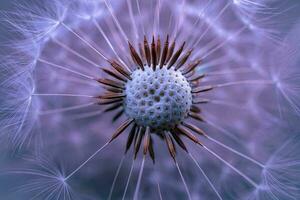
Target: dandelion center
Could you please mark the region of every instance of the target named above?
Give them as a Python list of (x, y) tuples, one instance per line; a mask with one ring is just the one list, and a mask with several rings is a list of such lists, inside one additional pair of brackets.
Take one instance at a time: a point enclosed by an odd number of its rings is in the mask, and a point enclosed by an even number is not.
[(127, 82), (125, 90), (126, 97), (124, 102), (125, 112), (130, 118), (134, 119), (137, 124), (141, 126), (147, 127), (147, 126), (153, 129), (164, 130), (169, 130), (181, 122), (187, 115), (192, 104), (192, 99), (191, 88), (185, 77), (178, 71), (176, 71), (172, 68), (168, 69), (165, 67), (154, 70), (148, 66), (145, 70), (138, 69), (132, 73), (132, 80)]
[(134, 65), (129, 67), (125, 65), (120, 60), (108, 60), (113, 69), (102, 69), (109, 77), (97, 81), (102, 84), (106, 90), (104, 94), (99, 96), (99, 105), (109, 105), (106, 111), (122, 110), (113, 117), (114, 120), (120, 117), (124, 112), (127, 118), (119, 127), (112, 136), (110, 142), (130, 128), (126, 146), (126, 153), (134, 143), (134, 153), (136, 158), (140, 148), (142, 141), (144, 141), (143, 154), (149, 153), (153, 161), (155, 160), (152, 138), (152, 134), (158, 134), (166, 143), (171, 156), (175, 160), (176, 153), (174, 143), (175, 141), (183, 150), (188, 151), (180, 136), (184, 136), (199, 145), (203, 145), (193, 133), (194, 132), (200, 135), (206, 135), (201, 129), (186, 120), (189, 118), (201, 122), (205, 122), (201, 115), (201, 109), (197, 105), (208, 102), (201, 99), (201, 93), (211, 91), (213, 86), (201, 86), (201, 81), (206, 75), (196, 73), (197, 66), (201, 63), (200, 59), (190, 61), (189, 58), (193, 50), (184, 51), (185, 41), (177, 49), (175, 39), (170, 45), (168, 34), (162, 46), (159, 36), (156, 41), (154, 35), (150, 46), (145, 35), (143, 45), (139, 42), (139, 53), (130, 42), (128, 42), (130, 52)]

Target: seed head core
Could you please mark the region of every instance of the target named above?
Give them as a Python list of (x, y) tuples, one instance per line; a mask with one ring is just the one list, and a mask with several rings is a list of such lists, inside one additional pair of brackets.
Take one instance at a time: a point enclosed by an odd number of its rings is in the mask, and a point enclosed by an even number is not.
[(125, 86), (125, 93), (126, 97), (124, 103), (125, 113), (131, 118), (135, 120), (138, 125), (157, 130), (168, 130), (179, 124), (187, 115), (192, 104), (192, 100), (191, 87), (186, 79), (179, 70), (177, 71), (172, 68), (168, 69), (165, 66), (154, 70), (150, 67), (146, 67), (144, 71), (140, 69), (134, 71), (131, 76), (132, 80), (128, 81)]

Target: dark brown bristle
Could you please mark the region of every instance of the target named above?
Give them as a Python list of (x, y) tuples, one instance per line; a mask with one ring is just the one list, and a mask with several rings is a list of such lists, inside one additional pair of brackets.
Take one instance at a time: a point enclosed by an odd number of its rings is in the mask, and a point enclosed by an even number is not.
[(173, 132), (172, 135), (177, 144), (185, 151), (188, 152), (188, 151), (184, 143), (181, 139), (176, 132)]
[(193, 70), (184, 75), (186, 78), (187, 79), (188, 79), (195, 75), (196, 74), (196, 70)]
[(206, 133), (201, 129), (194, 125), (187, 123), (183, 122), (182, 125), (188, 128), (198, 134), (204, 136), (206, 136)]
[(171, 45), (171, 46), (168, 50), (168, 54), (166, 60), (164, 64), (167, 64), (171, 58), (173, 54), (175, 47), (176, 44), (175, 39), (172, 44)]
[(192, 53), (192, 50), (191, 50), (187, 52), (180, 60), (176, 66), (175, 69), (176, 70), (180, 69), (186, 62)]
[(160, 62), (160, 68), (162, 68), (165, 63), (167, 56), (168, 52), (169, 40), (169, 35), (167, 35), (166, 40), (164, 46), (163, 53), (162, 51), (162, 56)]
[(105, 68), (101, 69), (107, 74), (110, 75), (110, 76), (115, 78), (121, 81), (126, 82), (127, 82), (127, 79), (122, 77), (123, 76), (118, 75), (118, 72), (114, 72), (108, 69), (103, 69)]
[(102, 84), (104, 85), (102, 86), (106, 91), (116, 93), (123, 93), (123, 89), (113, 87)]
[(192, 105), (190, 109), (192, 112), (197, 113), (201, 113), (201, 109), (194, 105)]
[(197, 88), (192, 89), (192, 93), (197, 93), (206, 92), (211, 90), (215, 87), (208, 85), (210, 86), (201, 86)]
[(112, 122), (114, 122), (118, 120), (123, 114), (125, 111), (123, 108), (122, 110), (121, 110), (115, 114), (113, 118), (112, 117)]
[(186, 69), (185, 68), (182, 72), (183, 75), (187, 74), (195, 69), (201, 62), (200, 58), (199, 60), (197, 60), (194, 62), (189, 64)]
[(103, 99), (121, 99), (126, 96), (125, 94), (115, 93), (117, 94), (113, 93), (109, 93), (102, 95), (98, 96), (98, 98)]
[(98, 102), (99, 105), (106, 105), (116, 103), (124, 100), (122, 99), (100, 99)]
[(123, 103), (114, 103), (114, 104), (104, 110), (104, 112), (109, 112), (117, 109), (123, 106)]
[(179, 133), (185, 136), (194, 142), (198, 144), (202, 145), (195, 135), (194, 135), (188, 130), (182, 126), (178, 125), (180, 126), (178, 126), (174, 129)]
[(198, 114), (193, 112), (189, 112), (188, 115), (189, 116), (196, 120), (203, 122), (205, 122), (205, 120)]
[(202, 75), (199, 75), (193, 78), (188, 79), (189, 82), (195, 82), (204, 78), (205, 76), (205, 74), (200, 74)]
[(166, 132), (165, 139), (166, 143), (170, 154), (174, 161), (176, 161), (176, 150), (173, 142), (169, 134), (167, 133)]
[(196, 101), (198, 100), (193, 100), (193, 102), (191, 103), (196, 104), (205, 104), (210, 102), (210, 101), (206, 99), (201, 99), (203, 100), (200, 100)]
[(145, 128), (143, 127), (142, 126), (139, 130), (139, 133), (138, 134), (135, 143), (136, 141), (134, 149), (134, 159), (136, 159), (138, 152), (140, 148), (141, 142), (143, 138), (145, 132)]
[(132, 144), (134, 137), (136, 134), (137, 128), (137, 124), (134, 123), (134, 124), (128, 136), (126, 145), (125, 154), (127, 153)]
[(133, 141), (134, 145), (135, 146), (137, 140), (141, 127), (139, 126), (137, 126), (136, 131), (134, 137), (134, 143)]
[(151, 64), (151, 55), (149, 46), (146, 36), (144, 36), (144, 49), (147, 62), (147, 63), (150, 68)]
[(158, 36), (156, 48), (156, 53), (157, 59), (156, 63), (159, 63), (161, 54), (161, 43), (160, 36)]
[(144, 65), (145, 60), (146, 62), (145, 53), (143, 47), (141, 43), (137, 44), (139, 45), (139, 50), (141, 57), (141, 58), (143, 62)]
[(155, 72), (156, 69), (157, 62), (156, 64), (157, 61), (156, 52), (155, 40), (153, 35), (152, 40), (151, 49), (151, 53), (152, 57), (151, 55), (152, 59), (152, 67)]
[(116, 88), (123, 89), (124, 89), (124, 84), (120, 82), (115, 81), (108, 79), (98, 79), (97, 81), (102, 84)]
[(172, 67), (176, 62), (181, 54), (184, 48), (185, 44), (185, 41), (181, 46), (175, 53), (171, 59), (168, 65), (168, 69)]
[(112, 60), (114, 61), (110, 61), (111, 66), (115, 69), (125, 77), (130, 80), (132, 80), (131, 75), (130, 77), (131, 73), (131, 72), (127, 70), (127, 69), (117, 62), (118, 61)]
[(153, 147), (153, 143), (152, 138), (150, 133), (150, 137), (149, 152), (150, 156), (153, 162), (154, 164), (155, 162), (155, 155)]
[(110, 141), (109, 140), (109, 144), (111, 142), (116, 138), (122, 133), (123, 133), (126, 128), (135, 120), (132, 119), (128, 119), (122, 123), (113, 135)]
[(143, 70), (144, 70), (144, 66), (142, 61), (140, 57), (133, 46), (132, 46), (130, 42), (128, 42), (132, 58), (135, 63)]
[(143, 154), (146, 155), (149, 149), (150, 143), (150, 138), (149, 127), (147, 127), (146, 130), (145, 134), (144, 143)]

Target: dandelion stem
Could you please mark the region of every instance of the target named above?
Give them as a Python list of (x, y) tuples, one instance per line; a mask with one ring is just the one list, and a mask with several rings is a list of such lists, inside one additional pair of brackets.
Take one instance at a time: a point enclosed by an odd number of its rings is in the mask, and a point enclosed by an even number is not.
[[(141, 11), (140, 7), (139, 0), (135, 0), (136, 2), (137, 9), (139, 14), (139, 18), (142, 19)], [(145, 34), (145, 30), (144, 23), (140, 22), (142, 28), (143, 34), (144, 36)]]
[(220, 200), (223, 200), (219, 193), (216, 189), (215, 187), (204, 171), (200, 166), (199, 164), (191, 153), (187, 154), (189, 155), (198, 168), (209, 184), (210, 186), (213, 190), (217, 196)]
[(108, 142), (106, 143), (95, 152), (86, 160), (72, 172), (65, 178), (65, 182), (66, 181), (70, 178), (77, 172), (86, 164), (92, 159), (100, 152), (110, 143)]
[(35, 96), (53, 96), (68, 97), (82, 97), (91, 98), (95, 98), (95, 96), (87, 95), (74, 94), (60, 93), (62, 94), (56, 93), (34, 93), (30, 95)]
[[(218, 14), (212, 21), (212, 22), (216, 22), (223, 14), (232, 2), (230, 0), (222, 9)], [(200, 42), (202, 39), (211, 28), (211, 24), (213, 23), (209, 23), (208, 27), (205, 30), (199, 38), (195, 43), (192, 44), (194, 44), (193, 47), (197, 46)]]
[(205, 146), (202, 147), (207, 150), (207, 151), (213, 155), (225, 164), (234, 171), (242, 177), (247, 181), (254, 187), (257, 188), (258, 186), (253, 180), (239, 170), (228, 162), (222, 158), (217, 154), (213, 151), (207, 147)]
[(140, 187), (142, 176), (144, 168), (145, 158), (145, 156), (143, 156), (143, 158), (140, 169), (137, 183), (136, 188), (134, 194), (133, 200), (137, 200), (138, 199), (138, 195)]
[(99, 68), (100, 68), (100, 66), (94, 62), (84, 56), (71, 48), (64, 44), (58, 40), (54, 38), (52, 38), (53, 43), (54, 42), (66, 50), (77, 56), (88, 63), (93, 65), (94, 67)]
[(246, 80), (244, 81), (239, 81), (226, 83), (220, 84), (215, 85), (214, 87), (219, 87), (217, 88), (231, 86), (235, 85), (244, 84), (274, 84), (274, 82), (269, 80)]
[(191, 200), (192, 200), (190, 192), (185, 180), (182, 173), (180, 168), (177, 162), (175, 162), (175, 164), (179, 173), (184, 186), (187, 194), (188, 195), (188, 199)]
[(87, 79), (92, 80), (96, 80), (95, 78), (84, 74), (68, 68), (54, 63), (47, 61), (43, 59), (39, 58), (38, 61), (42, 63), (46, 64), (50, 66), (64, 70), (80, 76)]
[(109, 195), (107, 199), (110, 200), (111, 200), (113, 191), (115, 186), (116, 181), (119, 174), (119, 173), (124, 161), (125, 155), (124, 155), (121, 160), (119, 164), (115, 175), (113, 181), (112, 186), (111, 186)]
[(61, 112), (70, 111), (82, 108), (88, 107), (92, 105), (94, 105), (97, 103), (93, 102), (92, 103), (82, 104), (74, 106), (67, 107), (63, 108), (55, 109), (51, 110), (43, 111), (40, 112), (40, 115), (45, 115), (57, 113)]
[(206, 54), (202, 56), (202, 59), (204, 59), (219, 49), (224, 46), (224, 45), (235, 37), (242, 33), (247, 27), (248, 26), (245, 26), (243, 27), (233, 34), (231, 35), (217, 46), (218, 47), (213, 48), (212, 50), (207, 52)]
[(135, 161), (135, 159), (133, 159), (129, 174), (127, 180), (125, 188), (123, 193), (122, 200), (124, 200), (126, 195), (127, 191), (130, 181), (133, 170), (134, 165)]
[(111, 7), (112, 6), (108, 4), (107, 0), (102, 0), (105, 4), (107, 8), (113, 19), (113, 20), (120, 31), (126, 42), (127, 40), (128, 42), (128, 38), (125, 33), (124, 30), (120, 24), (118, 20)]
[(93, 50), (105, 60), (107, 61), (108, 59), (103, 53), (98, 50), (92, 45), (77, 33), (74, 31), (68, 26), (64, 23), (62, 23), (62, 24), (66, 29), (72, 33), (83, 42)]
[(128, 69), (128, 67), (123, 60), (116, 51), (111, 42), (101, 27), (98, 22), (94, 19), (93, 20), (92, 19), (93, 23), (104, 38), (106, 42), (112, 50), (122, 64)]
[(208, 139), (214, 142), (228, 150), (248, 160), (262, 168), (265, 168), (265, 165), (258, 161), (242, 153), (241, 153), (226, 145), (213, 138), (209, 136), (207, 136)]
[(159, 182), (156, 178), (158, 192), (159, 196), (159, 199), (162, 200), (163, 200), (161, 191)]

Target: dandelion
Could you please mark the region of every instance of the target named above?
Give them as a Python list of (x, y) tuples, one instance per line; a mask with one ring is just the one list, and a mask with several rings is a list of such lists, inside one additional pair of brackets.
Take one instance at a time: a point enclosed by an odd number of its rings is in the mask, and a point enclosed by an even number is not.
[[(231, 0), (217, 1), (159, 0), (143, 1), (135, 0), (117, 1), (71, 0), (73, 1), (29, 2), (13, 2), (11, 10), (1, 11), (1, 27), (5, 27), (7, 34), (1, 42), (1, 69), (0, 110), (1, 138), (7, 139), (1, 151), (8, 153), (0, 166), (0, 185), (11, 177), (9, 189), (15, 188), (16, 193), (9, 195), (7, 191), (0, 190), (0, 196), (18, 200), (23, 194), (30, 199), (229, 199), (298, 199), (300, 189), (297, 180), (299, 167), (297, 121), (299, 116), (298, 95), (298, 70), (296, 66), (299, 52), (295, 37), (298, 33), (297, 10), (299, 3), (292, 4), (274, 1)], [(29, 162), (23, 159), (28, 153), (34, 157)], [(17, 185), (19, 179), (25, 179), (25, 183)], [(62, 160), (61, 168), (56, 166)]]

